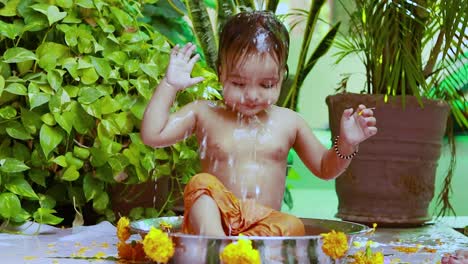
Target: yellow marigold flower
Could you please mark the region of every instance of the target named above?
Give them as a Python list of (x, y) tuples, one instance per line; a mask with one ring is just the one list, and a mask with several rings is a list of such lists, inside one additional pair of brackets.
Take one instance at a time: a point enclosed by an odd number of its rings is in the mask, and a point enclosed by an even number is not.
[(122, 241), (118, 241), (117, 247), (119, 259), (133, 261), (145, 261), (146, 257), (145, 253), (143, 249), (143, 245), (140, 240), (139, 242), (132, 241), (132, 243), (126, 243)]
[(220, 256), (221, 261), (226, 264), (259, 264), (261, 263), (259, 251), (252, 247), (252, 241), (241, 237), (238, 241), (231, 243), (224, 248)]
[(359, 251), (355, 253), (352, 257), (354, 260), (351, 264), (383, 264), (384, 262), (384, 257), (382, 253), (383, 252), (377, 252), (373, 253), (370, 246), (373, 242), (369, 240), (366, 244), (366, 248), (364, 253), (364, 251)]
[(121, 241), (127, 241), (129, 238), (131, 234), (130, 233), (130, 222), (128, 218), (126, 217), (122, 217), (118, 220), (117, 227), (117, 236), (120, 242)]
[(157, 228), (152, 227), (148, 233), (145, 237), (143, 241), (143, 247), (144, 251), (148, 257), (155, 261), (159, 263), (167, 263), (174, 254), (175, 250), (172, 240), (168, 235), (168, 234)]
[(328, 233), (322, 234), (321, 235), (323, 238), (323, 242), (322, 249), (325, 254), (336, 260), (344, 256), (348, 250), (348, 243), (347, 236), (342, 232), (337, 232), (334, 230)]
[(171, 224), (166, 222), (167, 221), (161, 221), (159, 225), (159, 228), (166, 232), (168, 232), (172, 229), (172, 225)]

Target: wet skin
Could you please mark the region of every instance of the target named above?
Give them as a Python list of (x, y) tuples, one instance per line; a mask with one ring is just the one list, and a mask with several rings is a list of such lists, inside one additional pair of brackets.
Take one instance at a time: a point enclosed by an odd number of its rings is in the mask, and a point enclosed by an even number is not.
[[(173, 49), (169, 66), (165, 77), (158, 86), (146, 109), (142, 124), (141, 133), (144, 144), (155, 147), (169, 146), (193, 134), (197, 137), (200, 148), (202, 171), (216, 175), (223, 184), (240, 199), (255, 199), (259, 203), (279, 211), (284, 191), (287, 154), (292, 147), (304, 163), (313, 174), (323, 179), (333, 179), (349, 165), (350, 160), (339, 158), (332, 149), (328, 150), (318, 141), (305, 121), (296, 112), (274, 105), (279, 97), (284, 69), (279, 67), (277, 60), (268, 53), (247, 55), (234, 69), (219, 69), (223, 90), (224, 102), (196, 101), (186, 105), (173, 114), (169, 112), (178, 91), (202, 81), (203, 78), (190, 76), (194, 64), (200, 56), (191, 56), (196, 46), (189, 44), (181, 48), (177, 47)], [(372, 110), (360, 105), (357, 110), (349, 109), (344, 111), (341, 122), (341, 134), (338, 146), (343, 156), (353, 153), (359, 143), (377, 132)], [(211, 231), (215, 234), (223, 234), (215, 201), (203, 195), (192, 207), (190, 221), (195, 222), (201, 233)]]

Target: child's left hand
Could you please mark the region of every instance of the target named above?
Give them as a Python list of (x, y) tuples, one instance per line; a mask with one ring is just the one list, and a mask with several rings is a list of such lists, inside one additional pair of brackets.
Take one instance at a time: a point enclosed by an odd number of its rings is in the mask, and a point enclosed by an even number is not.
[(341, 120), (341, 132), (340, 139), (342, 139), (350, 145), (355, 146), (377, 133), (376, 120), (374, 116), (373, 110), (361, 104), (355, 111), (351, 108), (344, 110)]

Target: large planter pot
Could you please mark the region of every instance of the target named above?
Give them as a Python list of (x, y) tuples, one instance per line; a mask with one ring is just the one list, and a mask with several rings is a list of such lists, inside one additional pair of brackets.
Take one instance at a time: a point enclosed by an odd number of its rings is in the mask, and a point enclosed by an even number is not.
[[(137, 184), (127, 184), (119, 183), (113, 184), (110, 188), (110, 194), (113, 212), (117, 217), (122, 216), (128, 216), (131, 210), (136, 207), (153, 208), (159, 210), (165, 205), (171, 190), (171, 188), (175, 188), (169, 177), (163, 177), (153, 181), (149, 181)], [(172, 210), (177, 214), (183, 214), (183, 198), (177, 190), (174, 190), (171, 196), (174, 201), (171, 205)]]
[(374, 113), (377, 120), (378, 133), (359, 145), (359, 154), (354, 157), (348, 169), (336, 179), (336, 191), (339, 202), (337, 217), (345, 220), (369, 224), (376, 223), (385, 226), (413, 226), (422, 224), (432, 218), (428, 213), (428, 207), (434, 195), (435, 176), (449, 112), (449, 106), (445, 101), (423, 100), (423, 109), (414, 97), (406, 95), (404, 108), (400, 97), (391, 97), (385, 104), (383, 95), (366, 95), (345, 93), (327, 97), (326, 102), (329, 108), (329, 117), (332, 139), (340, 133), (340, 119), (344, 109), (351, 107), (355, 108), (361, 103), (369, 107), (376, 107)]

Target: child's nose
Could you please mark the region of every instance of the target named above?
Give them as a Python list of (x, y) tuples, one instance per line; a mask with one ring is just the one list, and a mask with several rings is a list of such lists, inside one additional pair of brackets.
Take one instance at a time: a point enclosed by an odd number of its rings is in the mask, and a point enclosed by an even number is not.
[(258, 100), (258, 93), (256, 89), (252, 87), (248, 89), (246, 89), (246, 93), (245, 98), (247, 102), (257, 102)]

